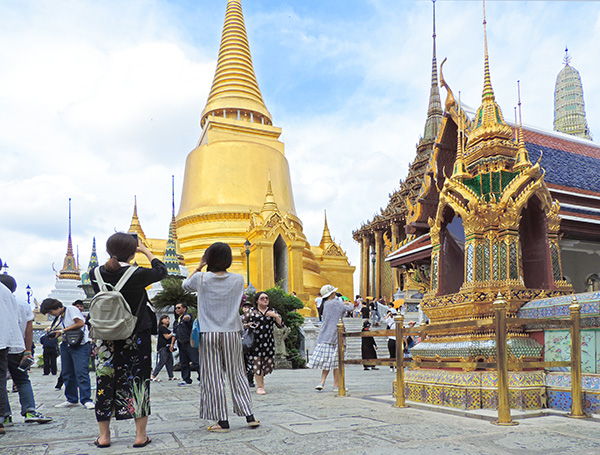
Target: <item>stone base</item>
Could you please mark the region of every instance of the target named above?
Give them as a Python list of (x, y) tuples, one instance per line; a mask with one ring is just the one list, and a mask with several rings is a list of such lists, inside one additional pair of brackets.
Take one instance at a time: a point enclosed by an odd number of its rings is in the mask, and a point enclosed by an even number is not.
[(292, 369), (292, 362), (288, 360), (283, 357), (276, 355), (274, 360), (275, 364), (275, 369)]
[[(470, 372), (424, 369), (405, 370), (405, 394), (407, 400), (468, 410), (481, 409), (496, 409), (498, 401), (497, 392), (497, 372), (481, 371)], [(517, 372), (509, 372), (509, 378), (510, 408), (524, 410), (535, 410), (545, 407), (545, 393), (544, 370), (537, 371)], [(396, 385), (394, 380), (394, 395), (396, 390)]]

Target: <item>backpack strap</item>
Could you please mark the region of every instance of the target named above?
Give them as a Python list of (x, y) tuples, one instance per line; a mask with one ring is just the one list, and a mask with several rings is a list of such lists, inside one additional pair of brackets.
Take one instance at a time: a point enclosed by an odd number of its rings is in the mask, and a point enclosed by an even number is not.
[(130, 266), (119, 280), (114, 287), (114, 290), (120, 292), (128, 280), (138, 268), (137, 266)]
[(104, 281), (101, 275), (100, 271), (100, 267), (99, 266), (94, 269), (94, 275), (99, 286), (100, 291), (104, 291), (105, 292), (109, 290), (107, 285)]

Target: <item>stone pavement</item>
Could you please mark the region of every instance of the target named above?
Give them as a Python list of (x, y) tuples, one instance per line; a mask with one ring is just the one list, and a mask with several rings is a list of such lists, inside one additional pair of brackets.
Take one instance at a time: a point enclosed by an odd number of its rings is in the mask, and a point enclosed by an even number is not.
[[(112, 422), (112, 447), (100, 450), (92, 444), (98, 432), (93, 412), (82, 408), (54, 409), (54, 405), (64, 400), (64, 394), (54, 390), (55, 377), (43, 376), (38, 368), (31, 373), (39, 411), (54, 418), (54, 422), (44, 425), (24, 424), (20, 415), (14, 416), (16, 422), (0, 440), (0, 455), (26, 455), (125, 454), (133, 453), (156, 454), (230, 454), (243, 455), (272, 454), (383, 454), (438, 454), (459, 453), (463, 455), (478, 454), (600, 454), (600, 421), (571, 419), (558, 415), (521, 419), (518, 426), (498, 427), (481, 418), (470, 418), (413, 407), (398, 409), (391, 406), (391, 384), (394, 374), (384, 366), (378, 371), (363, 371), (361, 366), (349, 366), (346, 373), (350, 397), (337, 397), (332, 391), (332, 377), (328, 379), (327, 388), (319, 393), (312, 388), (319, 382), (320, 372), (315, 370), (278, 370), (266, 378), (267, 396), (253, 396), (255, 414), (262, 424), (258, 429), (248, 429), (243, 418), (230, 416), (231, 433), (211, 434), (206, 431), (207, 422), (198, 419), (198, 386), (178, 387), (176, 382), (152, 383), (152, 412), (147, 431), (154, 441), (144, 449), (132, 449), (134, 434), (133, 421)], [(10, 392), (9, 397), (14, 411), (19, 409), (18, 396)], [(160, 376), (166, 379), (164, 370)]]

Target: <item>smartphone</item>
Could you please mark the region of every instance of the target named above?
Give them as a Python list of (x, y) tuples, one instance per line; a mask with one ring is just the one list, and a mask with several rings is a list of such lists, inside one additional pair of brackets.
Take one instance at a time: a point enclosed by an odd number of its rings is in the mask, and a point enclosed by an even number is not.
[(18, 368), (20, 371), (25, 372), (33, 365), (34, 361), (31, 357), (27, 357), (19, 364)]
[(138, 234), (136, 233), (129, 233), (135, 240), (137, 245), (139, 243), (138, 238)]

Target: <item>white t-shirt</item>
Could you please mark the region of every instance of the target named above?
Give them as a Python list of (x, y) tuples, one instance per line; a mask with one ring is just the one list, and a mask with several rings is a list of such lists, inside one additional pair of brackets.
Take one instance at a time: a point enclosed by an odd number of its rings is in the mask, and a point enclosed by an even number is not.
[[(34, 317), (33, 313), (29, 304), (22, 302), (17, 302), (17, 316), (18, 320), (19, 328), (21, 332), (23, 339), (25, 338), (25, 333), (28, 321), (33, 321)], [(16, 348), (12, 348), (10, 351), (11, 354), (17, 354), (22, 353), (25, 349)]]
[[(75, 323), (75, 319), (79, 319), (85, 322), (85, 318), (81, 311), (77, 307), (73, 306), (66, 306), (65, 309), (64, 318), (61, 323), (58, 324), (59, 327), (63, 329), (72, 325)], [(81, 344), (84, 344), (90, 341), (88, 328), (85, 324), (82, 328), (84, 335)], [(57, 316), (60, 318), (62, 316)]]
[(23, 352), (25, 349), (23, 336), (20, 332), (18, 320), (18, 305), (14, 296), (4, 284), (0, 284), (0, 349), (11, 348), (10, 352)]
[(318, 297), (316, 298), (315, 299), (315, 303), (317, 308), (320, 308), (322, 304), (322, 297)]

